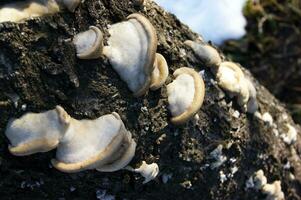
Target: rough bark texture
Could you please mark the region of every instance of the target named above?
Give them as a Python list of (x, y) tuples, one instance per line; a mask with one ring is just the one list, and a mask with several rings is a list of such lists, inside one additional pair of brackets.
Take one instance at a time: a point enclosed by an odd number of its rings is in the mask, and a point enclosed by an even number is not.
[[(187, 39), (195, 40), (198, 36), (174, 17), (164, 11), (152, 2), (147, 1), (145, 7), (135, 7), (132, 1), (122, 0), (87, 0), (73, 13), (66, 12), (29, 21), (20, 24), (8, 23), (0, 24), (0, 133), (0, 199), (92, 199), (104, 191), (118, 199), (263, 199), (264, 195), (252, 189), (245, 190), (245, 182), (256, 170), (263, 169), (269, 181), (281, 180), (283, 190), (287, 199), (299, 199), (301, 195), (301, 164), (300, 157), (301, 149), (300, 134), (297, 143), (291, 146), (285, 145), (281, 139), (273, 134), (271, 129), (255, 117), (241, 113), (237, 120), (232, 113), (240, 108), (211, 81), (214, 77), (208, 68), (203, 65), (183, 43)], [(19, 116), (28, 111), (38, 112), (50, 109), (59, 104), (63, 106), (74, 118), (95, 118), (114, 111), (119, 113), (138, 144), (135, 157), (130, 165), (138, 167), (142, 160), (157, 162), (160, 168), (160, 173), (157, 179), (144, 185), (140, 176), (127, 171), (120, 171), (112, 173), (104, 173), (89, 171), (73, 174), (61, 173), (50, 166), (50, 159), (55, 156), (55, 151), (24, 157), (15, 157), (9, 154), (7, 148), (8, 142), (4, 135), (5, 126), (10, 118)], [(105, 58), (94, 60), (77, 60), (73, 46), (65, 40), (93, 25), (98, 26), (108, 38), (107, 29), (108, 25), (124, 20), (130, 13), (139, 12), (147, 16), (157, 30), (159, 41), (158, 52), (164, 55), (170, 67), (170, 73), (181, 66), (193, 67), (199, 71), (204, 70), (204, 77), (206, 85), (206, 95), (204, 104), (199, 113), (200, 118), (198, 123), (190, 122), (180, 128), (169, 124), (170, 115), (167, 106), (166, 87), (140, 98), (135, 98)], [(258, 94), (258, 98), (261, 112), (270, 112), (281, 133), (285, 132), (284, 125), (287, 122), (294, 124), (286, 109), (263, 87), (254, 80)], [(216, 170), (206, 166), (214, 162), (209, 155), (219, 144), (224, 146), (223, 154), (229, 159)], [(222, 183), (220, 179), (220, 171), (228, 176), (235, 165), (239, 170), (230, 178)], [(19, 98), (17, 108), (12, 101), (17, 94)], [(168, 175), (173, 175), (165, 184), (163, 180)], [(283, 166), (289, 162), (291, 166), (288, 170)], [(289, 178), (290, 173), (294, 174), (295, 180)], [(170, 75), (168, 82), (172, 80)]]

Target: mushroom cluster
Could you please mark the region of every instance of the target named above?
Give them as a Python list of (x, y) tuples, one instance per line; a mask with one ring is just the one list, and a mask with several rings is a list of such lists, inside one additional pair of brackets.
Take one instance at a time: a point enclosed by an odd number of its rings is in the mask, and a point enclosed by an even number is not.
[(0, 9), (0, 23), (8, 21), (13, 22), (20, 22), (20, 21), (35, 17), (39, 17), (44, 15), (58, 13), (61, 9), (61, 7), (65, 7), (72, 12), (73, 12), (80, 2), (80, 0), (28, 0), (22, 2), (12, 3), (5, 5), (1, 8)]
[(185, 44), (191, 48), (199, 59), (207, 66), (212, 70), (216, 77), (216, 81), (221, 88), (228, 92), (229, 96), (233, 97), (237, 97), (238, 104), (241, 106), (244, 111), (251, 113), (255, 113), (258, 109), (258, 105), (256, 97), (256, 90), (254, 86), (250, 80), (246, 78), (243, 72), (240, 68), (236, 63), (226, 61), (222, 61), (222, 60), (217, 50), (211, 46), (200, 42), (190, 41), (185, 41)]
[(108, 45), (103, 47), (103, 35), (99, 29), (93, 26), (87, 31), (78, 34), (74, 37), (73, 42), (76, 48), (78, 58), (83, 59), (92, 59), (101, 57), (102, 54), (107, 58), (114, 69), (119, 75), (122, 80), (126, 82), (129, 88), (134, 94), (134, 96), (138, 97), (146, 94), (149, 89), (156, 90), (163, 86), (169, 74), (167, 62), (161, 54), (156, 53), (157, 47), (157, 37), (156, 32), (150, 21), (141, 14), (132, 14), (127, 17), (127, 21), (114, 24), (108, 29), (110, 36), (107, 41)]
[(205, 94), (205, 85), (203, 80), (201, 76), (195, 70), (191, 68), (184, 67), (176, 70), (174, 73), (175, 80), (167, 86), (167, 92), (168, 96), (169, 108), (173, 117), (172, 116), (171, 123), (178, 125), (184, 123), (193, 117), (202, 106)]
[(94, 120), (77, 120), (72, 118), (62, 107), (58, 106), (54, 109), (41, 113), (28, 113), (17, 119), (12, 119), (8, 124), (5, 133), (10, 142), (9, 151), (14, 155), (21, 156), (41, 152), (45, 152), (57, 148), (56, 158), (51, 161), (54, 167), (59, 170), (68, 173), (81, 171), (89, 169), (96, 169), (100, 171), (110, 172), (122, 169), (131, 161), (135, 153), (136, 143), (132, 138), (131, 133), (127, 131), (119, 115), (114, 112), (110, 114), (102, 116)]

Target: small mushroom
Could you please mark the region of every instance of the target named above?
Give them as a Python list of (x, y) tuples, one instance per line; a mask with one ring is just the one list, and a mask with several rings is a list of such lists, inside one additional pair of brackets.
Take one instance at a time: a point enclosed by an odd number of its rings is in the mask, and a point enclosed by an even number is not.
[(18, 119), (12, 119), (8, 124), (5, 133), (11, 144), (8, 146), (10, 152), (14, 155), (20, 156), (29, 155), (34, 153), (43, 152), (49, 151), (57, 147), (58, 144), (63, 132), (68, 128), (68, 124), (61, 120), (61, 116), (65, 116), (65, 112), (59, 105), (54, 109), (46, 112), (40, 113), (28, 113), (24, 115)]
[(155, 64), (153, 72), (152, 72), (150, 89), (152, 90), (156, 90), (161, 87), (162, 87), (164, 83), (165, 83), (167, 78), (169, 74), (168, 66), (166, 61), (164, 57), (161, 54), (157, 53), (156, 52), (156, 57)]
[(73, 42), (76, 48), (77, 53), (77, 57), (81, 59), (95, 59), (100, 57), (102, 53), (103, 47), (103, 34), (99, 28), (95, 26), (90, 26), (88, 31), (82, 32), (74, 36)]
[(75, 10), (79, 5), (81, 1), (82, 0), (56, 0), (60, 3), (65, 7), (71, 12), (74, 12)]
[(242, 71), (235, 63), (231, 62), (222, 62), (218, 69), (216, 76), (217, 80), (219, 86), (225, 90), (234, 94), (238, 94), (241, 93), (241, 85), (240, 85), (244, 80), (244, 75)]
[(49, 14), (53, 14), (59, 12), (60, 10), (59, 6), (55, 0), (37, 1), (29, 0), (31, 1), (27, 1), (14, 3), (7, 4), (0, 8), (0, 23), (8, 21), (13, 22), (18, 22), (34, 17), (38, 17)]
[(132, 167), (127, 167), (127, 169), (134, 172), (139, 173), (143, 176), (145, 180), (144, 179), (143, 184), (145, 184), (154, 179), (159, 173), (159, 168), (157, 164), (158, 163), (154, 163), (148, 164), (144, 161), (142, 161), (142, 163), (140, 167), (136, 169), (130, 168)]
[(154, 64), (156, 55), (157, 43), (157, 39), (156, 32), (149, 20), (140, 14), (131, 14), (127, 19), (127, 21), (112, 25), (109, 29), (110, 36), (108, 40), (108, 46), (104, 46), (104, 54), (109, 60), (114, 69), (118, 73), (122, 80), (126, 82), (129, 88), (134, 94), (137, 97), (145, 94), (149, 89), (151, 82), (151, 76), (154, 69)]
[(202, 106), (205, 94), (205, 86), (204, 82), (202, 78), (194, 69), (184, 67), (176, 70), (173, 75), (176, 79), (171, 83), (167, 87), (167, 91), (169, 106), (172, 116), (171, 122), (178, 125), (184, 123), (194, 116), (201, 107)]
[(82, 171), (89, 169), (98, 169), (101, 171), (113, 171), (118, 170), (124, 167), (128, 164), (134, 155), (136, 145), (129, 132), (125, 128), (123, 123), (117, 113), (113, 113), (111, 114), (102, 116), (94, 120), (77, 120), (70, 117), (66, 122), (69, 126), (69, 127), (61, 140), (57, 149), (56, 158), (51, 161), (53, 166), (58, 170), (69, 173)]
[(199, 42), (191, 41), (192, 40), (188, 40), (183, 43), (190, 47), (199, 59), (206, 65), (214, 67), (218, 67), (221, 63), (222, 61), (220, 56), (217, 50), (211, 46), (207, 44)]

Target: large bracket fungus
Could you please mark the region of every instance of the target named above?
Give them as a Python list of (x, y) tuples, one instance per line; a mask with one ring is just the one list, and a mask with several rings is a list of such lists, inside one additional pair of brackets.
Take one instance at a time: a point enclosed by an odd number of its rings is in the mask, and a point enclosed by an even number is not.
[(127, 131), (119, 115), (116, 113), (105, 115), (94, 120), (77, 120), (73, 118), (61, 107), (57, 105), (56, 109), (41, 113), (30, 113), (26, 114), (19, 119), (13, 119), (8, 125), (5, 133), (12, 145), (9, 146), (10, 152), (15, 155), (28, 155), (39, 152), (45, 152), (53, 149), (57, 147), (56, 159), (52, 159), (53, 166), (59, 170), (65, 172), (76, 172), (88, 169), (96, 169), (100, 171), (115, 171), (124, 168), (132, 159), (135, 153), (136, 143), (132, 138), (131, 133)]
[(98, 58), (101, 56), (103, 49), (103, 34), (99, 28), (95, 26), (90, 26), (88, 30), (80, 33), (74, 36), (73, 41), (74, 45), (75, 45), (77, 53), (77, 57), (81, 59), (93, 59)]
[(69, 126), (63, 122), (61, 117), (63, 109), (58, 106), (54, 109), (46, 112), (40, 113), (28, 113), (24, 115), (18, 119), (12, 119), (8, 124), (6, 129), (5, 134), (11, 143), (8, 148), (10, 152), (14, 155), (21, 156), (28, 155), (39, 152), (44, 152), (49, 151), (56, 148), (62, 135)]
[[(58, 146), (56, 155), (57, 159), (53, 159), (52, 162), (53, 166), (59, 170), (65, 172), (76, 172), (88, 169), (94, 169), (98, 168), (101, 169), (101, 166), (109, 164), (117, 170), (125, 167), (132, 158), (134, 154), (127, 154), (129, 148), (135, 148), (135, 143), (131, 137), (131, 134), (126, 130), (122, 121), (117, 113), (106, 115), (94, 120), (80, 120), (72, 119), (66, 123), (70, 124), (69, 127), (61, 141), (60, 145)], [(119, 162), (120, 158), (126, 161)], [(105, 168), (109, 171), (110, 167)]]
[(202, 106), (205, 94), (205, 86), (204, 82), (202, 78), (194, 69), (184, 67), (176, 70), (173, 75), (176, 79), (171, 83), (167, 87), (168, 100), (169, 104), (169, 108), (173, 117), (170, 121), (174, 124), (182, 124), (184, 123), (194, 116), (201, 107)]
[(156, 89), (162, 85), (162, 81), (157, 81), (157, 72), (165, 74), (158, 76), (160, 78), (165, 78), (164, 83), (168, 74), (166, 76), (166, 71), (167, 65), (164, 58), (160, 54), (156, 54), (157, 46), (157, 37), (155, 29), (147, 18), (139, 14), (132, 14), (127, 17), (127, 21), (118, 23), (111, 26), (109, 29), (110, 36), (108, 40), (108, 46), (105, 46), (103, 53), (109, 60), (114, 69), (118, 73), (122, 80), (126, 82), (130, 90), (133, 92), (136, 97), (144, 95), (149, 89), (152, 82), (152, 75), (157, 65), (158, 67), (158, 71), (154, 73), (153, 83), (152, 88)]
[(38, 17), (49, 14), (53, 14), (59, 12), (61, 6), (66, 7), (72, 12), (73, 12), (80, 2), (80, 0), (29, 0), (27, 1), (7, 4), (4, 6), (0, 8), (0, 23), (9, 21), (12, 22), (18, 22), (34, 17)]

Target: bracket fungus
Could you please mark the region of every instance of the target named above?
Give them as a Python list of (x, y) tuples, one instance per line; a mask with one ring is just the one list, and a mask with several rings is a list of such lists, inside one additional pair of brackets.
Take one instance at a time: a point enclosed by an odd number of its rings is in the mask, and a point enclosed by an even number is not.
[(103, 53), (109, 60), (114, 69), (118, 73), (122, 80), (126, 82), (129, 88), (134, 94), (137, 97), (144, 95), (149, 89), (156, 89), (163, 85), (168, 75), (168, 69), (166, 61), (160, 54), (156, 54), (157, 46), (157, 37), (155, 29), (149, 20), (143, 16), (136, 13), (128, 16), (126, 21), (115, 24), (108, 29), (110, 36), (108, 40), (108, 46), (105, 46)]
[(211, 46), (207, 44), (204, 44), (200, 42), (190, 41), (192, 40), (188, 40), (184, 42), (184, 44), (190, 47), (199, 59), (201, 59), (204, 64), (209, 66), (210, 67), (217, 67), (221, 64), (222, 60), (217, 50)]
[(43, 152), (49, 151), (56, 148), (62, 135), (66, 130), (68, 128), (68, 124), (65, 124), (61, 117), (63, 110), (59, 105), (54, 109), (46, 112), (40, 113), (28, 113), (24, 115), (18, 119), (12, 119), (8, 124), (6, 129), (5, 134), (11, 143), (8, 148), (10, 152), (14, 155), (20, 156), (29, 155), (34, 153)]
[(250, 113), (254, 113), (257, 111), (258, 107), (256, 96), (256, 90), (251, 81), (246, 78), (245, 78), (244, 74), (238, 65), (232, 62), (222, 62), (218, 68), (216, 75), (217, 82), (220, 87), (228, 92), (230, 96), (237, 96), (238, 104), (243, 107), (244, 110)]
[(184, 67), (176, 70), (173, 75), (176, 79), (171, 83), (167, 87), (167, 91), (169, 106), (172, 116), (171, 123), (178, 125), (184, 123), (193, 117), (202, 106), (205, 94), (205, 86), (204, 82), (202, 78), (194, 69)]
[(192, 41), (188, 40), (183, 43), (191, 48), (196, 55), (204, 64), (208, 66), (215, 75), (217, 80), (218, 85), (223, 89), (226, 90), (231, 97), (236, 96), (238, 101), (238, 105), (242, 106), (243, 110), (253, 114), (258, 110), (258, 105), (256, 97), (256, 90), (251, 81), (245, 77), (243, 72), (238, 65), (232, 62), (226, 62), (228, 61), (223, 62), (221, 57), (216, 49), (211, 46), (200, 41)]
[(59, 6), (55, 0), (38, 0), (40, 1), (27, 0), (29, 1), (19, 2), (7, 4), (0, 8), (0, 23), (9, 21), (12, 22), (19, 22), (23, 20), (29, 19), (29, 18), (42, 16), (48, 14), (53, 14), (59, 12), (60, 9)]
[(73, 41), (74, 44), (76, 48), (77, 56), (78, 58), (83, 59), (93, 59), (98, 58), (101, 56), (103, 48), (103, 34), (99, 28), (95, 26), (90, 26), (88, 30), (80, 33), (74, 36)]
[(51, 161), (55, 168), (61, 171), (70, 173), (77, 172), (89, 169), (101, 169), (102, 166), (106, 167), (104, 171), (113, 171), (118, 170), (126, 166), (130, 161), (134, 155), (134, 150), (136, 145), (130, 134), (126, 129), (120, 117), (116, 112), (111, 114), (102, 116), (94, 120), (78, 120), (71, 118), (66, 122), (69, 126), (57, 149), (56, 158)]
[(59, 170), (68, 173), (81, 171), (89, 169), (95, 169), (106, 172), (119, 170), (125, 167), (132, 159), (135, 153), (136, 144), (132, 137), (131, 133), (127, 131), (119, 115), (114, 112), (110, 114), (102, 116), (94, 120), (77, 120), (73, 118), (61, 107), (57, 106), (55, 109), (41, 113), (30, 113), (26, 114), (20, 118), (11, 120), (8, 125), (5, 133), (10, 142), (9, 149), (12, 154), (20, 156), (33, 154), (39, 152), (47, 152), (57, 147), (56, 158), (51, 161), (54, 167)]

